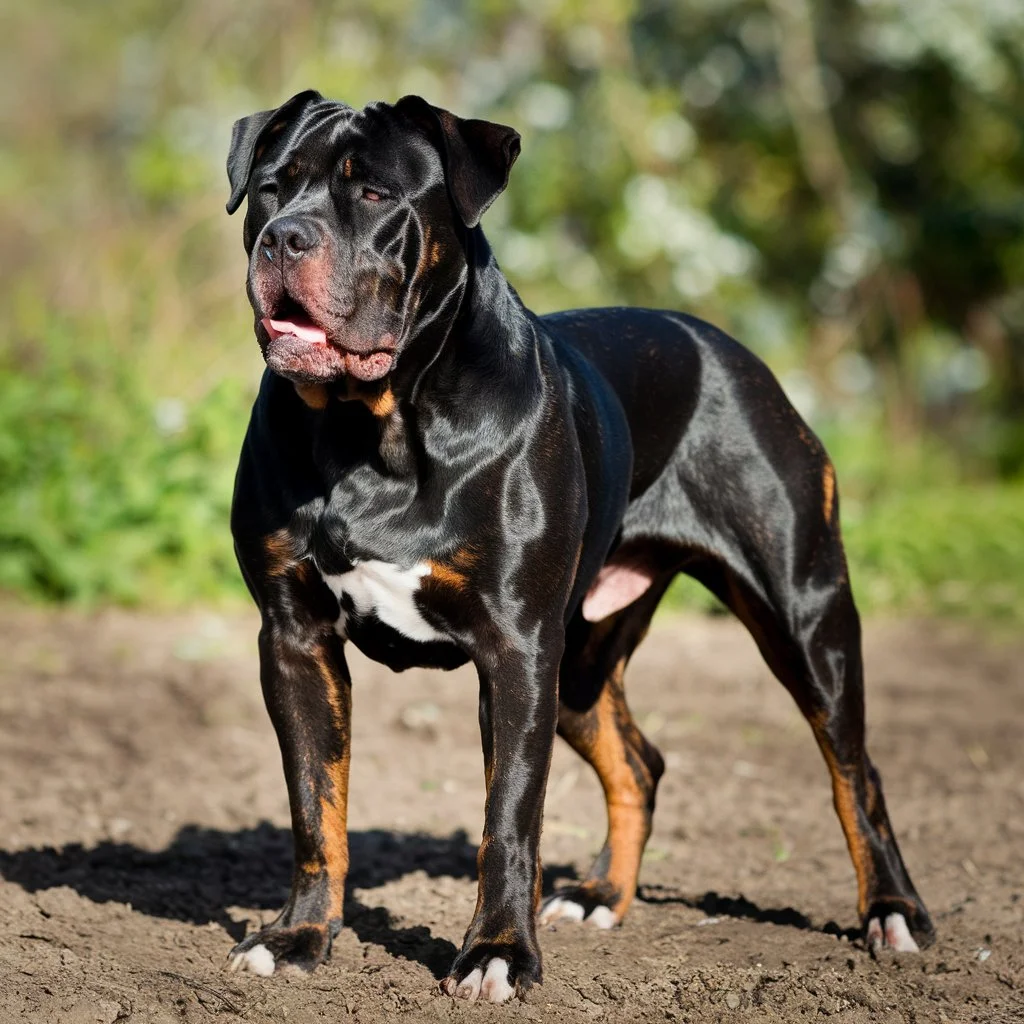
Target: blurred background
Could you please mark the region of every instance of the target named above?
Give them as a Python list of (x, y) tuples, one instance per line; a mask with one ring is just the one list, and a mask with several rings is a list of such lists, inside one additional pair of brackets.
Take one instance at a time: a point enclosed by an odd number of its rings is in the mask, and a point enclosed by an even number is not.
[[(345, 0), (120, 0), (116, 3), (41, 0), (9, 9), (0, 19), (7, 53), (0, 89), (0, 304), (0, 590), (47, 602), (174, 605), (247, 601), (233, 558), (227, 520), (235, 461), (262, 366), (245, 301), (241, 219), (226, 217), (225, 157), (232, 121), (310, 86), (356, 105), (415, 92), (458, 113), (504, 121), (521, 130), (524, 148), (507, 193), (485, 217), (484, 227), (508, 276), (534, 310), (626, 303), (685, 309), (728, 329), (766, 360), (835, 458), (855, 591), (864, 609), (948, 613), (1013, 623), (1024, 618), (1024, 8), (1020, 0), (528, 0)], [(679, 601), (703, 600), (684, 586)]]

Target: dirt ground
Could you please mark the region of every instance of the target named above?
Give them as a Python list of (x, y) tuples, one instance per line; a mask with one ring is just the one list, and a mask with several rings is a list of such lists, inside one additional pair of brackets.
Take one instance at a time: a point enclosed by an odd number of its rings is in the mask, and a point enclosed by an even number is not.
[[(940, 932), (936, 945), (921, 955), (870, 957), (856, 934), (854, 876), (831, 802), (825, 770), (806, 726), (741, 629), (728, 619), (660, 618), (627, 676), (633, 710), (669, 763), (637, 900), (623, 927), (607, 933), (569, 923), (542, 933), (546, 981), (523, 1002), (504, 1007), (456, 1004), (436, 989), (475, 906), (475, 844), (481, 826), (483, 790), (473, 674), (412, 672), (397, 676), (352, 654), (356, 707), (351, 812), (353, 866), (345, 927), (327, 964), (310, 977), (227, 975), (223, 963), (232, 943), (275, 914), (287, 891), (290, 857), (286, 796), (278, 753), (258, 692), (254, 617), (47, 614), (4, 607), (0, 623), (0, 1023), (109, 1024), (113, 1022), (481, 1020), (581, 1021), (794, 1021), (829, 1016), (841, 1021), (1024, 1021), (1024, 644), (946, 623), (880, 622), (867, 627), (870, 739), (906, 859)], [(551, 775), (543, 841), (548, 887), (585, 871), (604, 834), (603, 810), (597, 782), (567, 748), (559, 746)]]

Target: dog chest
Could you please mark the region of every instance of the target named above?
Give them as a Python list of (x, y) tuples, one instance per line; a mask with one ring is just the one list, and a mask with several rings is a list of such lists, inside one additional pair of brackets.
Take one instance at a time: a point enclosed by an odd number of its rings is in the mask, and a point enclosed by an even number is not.
[(407, 568), (379, 560), (367, 560), (355, 563), (350, 571), (334, 575), (321, 573), (323, 580), (339, 601), (340, 612), (336, 627), (339, 634), (346, 639), (360, 620), (375, 619), (409, 639), (420, 642), (444, 641), (448, 639), (424, 618), (415, 599), (425, 578), (431, 574), (431, 566), (423, 561)]

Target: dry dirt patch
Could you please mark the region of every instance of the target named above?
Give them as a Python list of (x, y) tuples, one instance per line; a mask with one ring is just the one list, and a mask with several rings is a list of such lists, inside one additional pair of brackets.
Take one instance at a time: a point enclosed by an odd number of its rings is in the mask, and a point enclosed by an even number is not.
[[(0, 617), (0, 1021), (76, 1024), (139, 1022), (528, 1019), (542, 1021), (789, 1021), (831, 1016), (843, 1021), (1024, 1021), (1024, 644), (990, 639), (947, 623), (872, 623), (866, 631), (871, 745), (908, 864), (941, 932), (937, 944), (919, 957), (871, 958), (854, 935), (854, 881), (822, 764), (808, 730), (740, 627), (727, 619), (660, 618), (628, 674), (630, 703), (669, 763), (637, 902), (623, 927), (609, 934), (567, 925), (542, 933), (547, 981), (524, 1002), (503, 1008), (456, 1005), (435, 991), (472, 912), (483, 790), (472, 673), (391, 673), (352, 654), (356, 708), (351, 811), (353, 870), (346, 924), (329, 963), (310, 978), (236, 976), (222, 971), (227, 950), (247, 929), (271, 918), (287, 890), (290, 857), (287, 805), (278, 751), (258, 693), (252, 616), (41, 613), (7, 608)], [(558, 749), (550, 779), (544, 845), (548, 885), (583, 872), (604, 836), (599, 787), (569, 750)]]

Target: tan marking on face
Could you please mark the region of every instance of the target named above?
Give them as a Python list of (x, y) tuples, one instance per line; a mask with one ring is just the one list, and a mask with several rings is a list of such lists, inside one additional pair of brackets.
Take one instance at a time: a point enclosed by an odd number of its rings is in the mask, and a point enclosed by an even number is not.
[(421, 242), (421, 250), (419, 259), (414, 276), (418, 278), (424, 273), (428, 266), (430, 261), (431, 243), (431, 235), (429, 226), (424, 223), (423, 230), (423, 236)]
[(834, 508), (835, 486), (835, 472), (831, 463), (826, 463), (823, 475), (823, 512), (826, 523), (831, 523)]
[(316, 410), (321, 410), (325, 408), (328, 402), (328, 395), (326, 387), (321, 384), (294, 383), (294, 387), (301, 400), (310, 408)]
[(289, 178), (294, 178), (299, 173), (300, 165), (298, 161), (293, 160), (286, 166), (286, 173)]
[(440, 241), (434, 241), (430, 248), (430, 253), (429, 262), (432, 267), (437, 265), (440, 261), (444, 252), (444, 248)]
[(395, 397), (389, 386), (383, 391), (377, 394), (364, 399), (366, 405), (373, 416), (382, 419), (388, 417), (395, 412), (397, 405)]
[(343, 175), (346, 179), (351, 178), (353, 167), (352, 157), (349, 157), (344, 160), (343, 167)]

